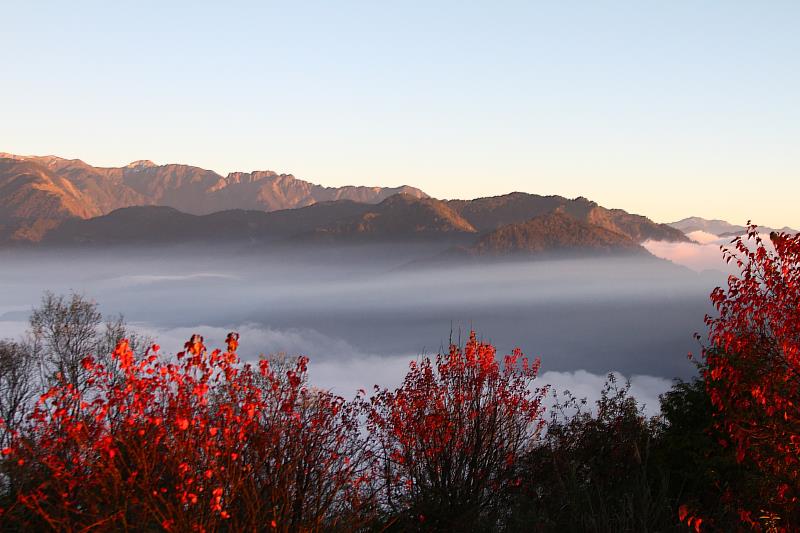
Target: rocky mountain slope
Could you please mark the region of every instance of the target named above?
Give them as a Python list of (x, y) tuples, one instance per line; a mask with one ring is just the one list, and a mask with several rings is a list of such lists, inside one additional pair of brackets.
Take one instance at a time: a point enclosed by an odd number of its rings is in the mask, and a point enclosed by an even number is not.
[(243, 209), (269, 211), (302, 207), (325, 201), (348, 200), (364, 203), (377, 203), (400, 192), (415, 197), (425, 197), (424, 192), (412, 187), (368, 187), (360, 186), (326, 187), (298, 179), (291, 175), (265, 171), (247, 173), (235, 172), (224, 177), (212, 171), (192, 166), (175, 164), (157, 165), (149, 161), (137, 161), (124, 167), (112, 168), (93, 167), (80, 160), (70, 160), (52, 156), (21, 156), (0, 152), (0, 207), (17, 206), (7, 214), (7, 218), (32, 220), (42, 218), (68, 218), (73, 216), (85, 218), (107, 214), (118, 208), (142, 205), (156, 205), (172, 207), (186, 213), (199, 215), (232, 209)]

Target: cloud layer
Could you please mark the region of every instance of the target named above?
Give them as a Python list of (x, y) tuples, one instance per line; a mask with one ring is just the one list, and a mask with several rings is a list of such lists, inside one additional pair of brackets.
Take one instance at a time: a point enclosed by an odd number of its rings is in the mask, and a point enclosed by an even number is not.
[[(330, 391), (347, 398), (352, 397), (360, 389), (371, 392), (374, 386), (394, 388), (400, 385), (410, 362), (428, 354), (370, 354), (359, 350), (343, 339), (328, 336), (312, 329), (286, 329), (265, 328), (253, 324), (225, 327), (199, 325), (190, 327), (160, 328), (144, 324), (132, 324), (134, 331), (148, 336), (160, 344), (164, 354), (173, 354), (183, 349), (183, 344), (195, 333), (202, 334), (209, 349), (222, 348), (228, 331), (238, 331), (241, 335), (240, 356), (246, 361), (255, 361), (262, 355), (286, 354), (290, 356), (305, 355), (310, 356), (309, 372), (310, 384)], [(579, 398), (587, 398), (590, 409), (598, 398), (608, 375), (580, 370), (569, 372), (545, 371), (541, 372), (534, 385), (540, 387), (547, 385), (560, 395), (567, 390)], [(660, 377), (644, 375), (631, 375), (631, 393), (650, 416), (659, 412), (658, 396), (670, 388), (672, 381)], [(0, 321), (0, 338), (18, 338), (27, 329), (27, 321)], [(619, 384), (624, 385), (628, 377), (618, 372), (613, 372)], [(548, 407), (553, 406), (554, 398), (551, 393), (544, 404)]]
[[(732, 274), (735, 270), (733, 266), (726, 264), (723, 258), (722, 248), (730, 248), (733, 237), (722, 237), (703, 231), (697, 231), (686, 234), (696, 242), (692, 243), (679, 243), (647, 240), (642, 245), (655, 256), (669, 260), (677, 264), (685, 266), (699, 272), (712, 270)], [(767, 249), (772, 250), (773, 248), (768, 234), (760, 234)]]
[[(157, 339), (163, 350), (170, 352), (180, 350), (187, 339), (194, 333), (203, 334), (208, 348), (221, 347), (228, 332), (234, 330), (241, 334), (240, 355), (246, 360), (254, 361), (261, 355), (284, 353), (289, 356), (306, 355), (310, 357), (309, 371), (310, 383), (314, 386), (330, 390), (344, 397), (352, 397), (360, 388), (370, 393), (374, 386), (394, 388), (400, 385), (410, 362), (428, 354), (371, 354), (360, 351), (343, 339), (327, 336), (311, 329), (282, 330), (271, 328), (263, 328), (253, 324), (245, 324), (237, 327), (225, 328), (200, 325), (193, 327), (161, 329), (138, 326), (140, 331)], [(607, 374), (597, 374), (582, 370), (571, 372), (543, 371), (534, 383), (538, 387), (547, 385), (560, 394), (567, 390), (579, 398), (587, 398), (590, 408), (600, 397), (600, 393), (607, 379)], [(659, 412), (658, 396), (670, 388), (672, 382), (666, 378), (644, 375), (631, 375), (631, 393), (645, 408), (646, 414), (653, 415)], [(624, 385), (628, 377), (618, 372), (613, 372), (620, 386)], [(551, 394), (545, 403), (549, 408), (554, 400)]]

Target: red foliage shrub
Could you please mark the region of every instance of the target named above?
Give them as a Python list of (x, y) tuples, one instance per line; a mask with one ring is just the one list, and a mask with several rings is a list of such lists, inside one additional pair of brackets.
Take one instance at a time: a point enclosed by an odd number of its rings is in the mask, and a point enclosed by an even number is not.
[(504, 506), (518, 482), (517, 462), (533, 444), (534, 438), (543, 426), (541, 400), (545, 391), (530, 388), (539, 368), (538, 360), (531, 362), (517, 350), (500, 365), (495, 358), (495, 347), (478, 341), (473, 331), (464, 349), (452, 345), (448, 354), (438, 354), (434, 362), (427, 358), (418, 363), (413, 361), (402, 385), (394, 391), (378, 390), (373, 399), (368, 425), (375, 439), (382, 459), (383, 479), (382, 503), (389, 509), (396, 524), (403, 529), (424, 523), (426, 528), (444, 530), (467, 530), (494, 529), (498, 521), (503, 519)]
[(40, 398), (32, 414), (32, 424), (5, 453), (17, 470), (9, 477), (17, 483), (18, 502), (5, 514), (6, 521), (61, 530), (161, 529), (179, 531), (205, 531), (224, 530), (315, 531), (358, 524), (361, 511), (370, 501), (368, 481), (371, 465), (365, 440), (358, 430), (359, 402), (348, 402), (329, 393), (309, 389), (304, 386), (307, 359), (302, 358), (282, 376), (272, 371), (268, 361), (261, 361), (257, 369), (240, 364), (236, 353), (238, 334), (228, 335), (228, 350), (207, 352), (201, 336), (194, 335), (176, 362), (160, 361), (155, 344), (142, 359), (137, 359), (124, 339), (117, 345), (111, 362), (116, 368), (107, 368), (88, 356), (82, 363), (87, 373), (86, 387), (77, 388), (67, 381), (55, 386)]
[(800, 367), (800, 236), (774, 233), (770, 235), (775, 251), (770, 251), (760, 237), (755, 226), (751, 226), (746, 237), (733, 240), (734, 248), (724, 252), (727, 261), (735, 261), (741, 271), (738, 276), (729, 276), (727, 289), (716, 288), (710, 297), (718, 313), (718, 317), (707, 317), (710, 345), (704, 350), (705, 364), (703, 372), (712, 402), (719, 413), (718, 425), (730, 438), (722, 444), (734, 446), (738, 462), (751, 461), (764, 472), (767, 482), (763, 495), (763, 508), (743, 511), (742, 516), (755, 525), (757, 516), (773, 516), (766, 521), (782, 527), (800, 523)]
[[(200, 336), (194, 335), (174, 361), (161, 358), (157, 344), (137, 358), (127, 340), (120, 341), (106, 364), (87, 356), (81, 363), (84, 378), (77, 384), (63, 378), (38, 399), (26, 426), (1, 453), (12, 504), (1, 516), (6, 525), (65, 530), (163, 529), (168, 531), (265, 530), (293, 531), (350, 530), (372, 524), (379, 512), (389, 524), (431, 528), (490, 528), (503, 520), (512, 490), (520, 483), (517, 464), (542, 426), (540, 402), (544, 392), (529, 388), (539, 367), (516, 351), (499, 364), (493, 346), (477, 341), (473, 332), (464, 350), (452, 345), (450, 352), (412, 365), (401, 389), (379, 391), (368, 403), (361, 395), (352, 402), (306, 386), (306, 357), (276, 372), (265, 359), (255, 367), (239, 364), (237, 333), (227, 338), (227, 351), (207, 351)], [(361, 424), (366, 419), (369, 436)]]

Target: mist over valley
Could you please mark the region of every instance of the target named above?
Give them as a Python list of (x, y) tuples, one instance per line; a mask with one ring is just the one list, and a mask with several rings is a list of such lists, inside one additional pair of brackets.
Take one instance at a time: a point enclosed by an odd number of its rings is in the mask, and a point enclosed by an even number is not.
[[(613, 370), (627, 377), (642, 375), (657, 377), (661, 390), (648, 391), (649, 404), (676, 377), (688, 378), (695, 371), (684, 355), (699, 348), (691, 333), (703, 329), (702, 316), (708, 311), (707, 294), (723, 276), (703, 275), (656, 258), (593, 258), (483, 263), (460, 261), (419, 266), (413, 260), (432, 256), (438, 248), (428, 245), (365, 245), (281, 248), (273, 253), (231, 246), (120, 247), (71, 250), (18, 250), (3, 252), (0, 291), (4, 296), (0, 312), (0, 336), (16, 336), (25, 329), (27, 316), (46, 289), (59, 293), (76, 291), (96, 300), (107, 315), (122, 313), (129, 322), (158, 341), (167, 350), (177, 352), (192, 333), (204, 333), (210, 346), (219, 345), (230, 330), (242, 332), (241, 354), (252, 361), (263, 353), (305, 354), (311, 358), (311, 378), (348, 396), (357, 388), (393, 384), (410, 359), (440, 351), (452, 340), (463, 340), (471, 327), (505, 354), (518, 345), (528, 355), (542, 357), (544, 372), (604, 374)], [(574, 376), (550, 375), (550, 379), (574, 390), (581, 385)]]

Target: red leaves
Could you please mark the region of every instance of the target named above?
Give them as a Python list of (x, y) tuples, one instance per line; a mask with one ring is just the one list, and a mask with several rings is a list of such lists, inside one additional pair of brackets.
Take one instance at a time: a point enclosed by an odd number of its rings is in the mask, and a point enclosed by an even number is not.
[(221, 503), (222, 499), (223, 489), (222, 487), (218, 487), (212, 490), (212, 498), (211, 509), (214, 511), (222, 511), (222, 507)]
[(113, 353), (113, 357), (119, 361), (120, 368), (127, 372), (133, 363), (134, 356), (128, 340), (123, 338), (117, 345)]
[(296, 387), (300, 385), (301, 381), (301, 380), (295, 372), (289, 371), (287, 374), (287, 378), (291, 387)]
[[(81, 389), (64, 382), (42, 395), (31, 417), (32, 432), (1, 452), (3, 456), (13, 456), (20, 466), (31, 464), (30, 473), (39, 477), (31, 492), (20, 495), (20, 503), (55, 529), (94, 528), (96, 523), (113, 524), (123, 516), (159, 523), (168, 531), (218, 530), (223, 519), (230, 530), (253, 530), (261, 528), (265, 518), (272, 516), (289, 530), (321, 530), (319, 523), (332, 515), (331, 506), (340, 505), (351, 513), (368, 500), (366, 480), (372, 464), (358, 424), (361, 406), (325, 392), (305, 389), (307, 358), (301, 358), (283, 375), (274, 374), (265, 360), (256, 371), (240, 363), (235, 352), (239, 336), (231, 332), (226, 340), (228, 352), (207, 352), (201, 336), (193, 334), (179, 364), (163, 362), (151, 354), (159, 349), (154, 345), (139, 359), (126, 340), (120, 341), (111, 355), (121, 374), (110, 371), (87, 357), (83, 365), (89, 376)], [(307, 496), (297, 496), (301, 478), (306, 485)], [(298, 497), (304, 502), (299, 516), (293, 507)]]
[(204, 342), (204, 338), (200, 335), (194, 334), (190, 339), (184, 346), (185, 350), (191, 354), (197, 356), (201, 355), (205, 350)]
[(410, 364), (405, 380), (396, 391), (383, 390), (371, 399), (372, 407), (369, 418), (369, 428), (377, 440), (380, 449), (388, 451), (388, 460), (384, 468), (387, 502), (402, 502), (410, 512), (418, 506), (452, 506), (450, 494), (458, 493), (477, 509), (502, 496), (512, 484), (515, 462), (528, 449), (541, 426), (541, 400), (544, 393), (530, 386), (538, 371), (538, 361), (530, 362), (518, 350), (505, 358), (502, 368), (496, 359), (495, 349), (491, 344), (479, 342), (473, 332), (463, 350), (453, 344), (447, 354), (438, 354), (434, 362), (429, 357)]
[[(799, 511), (800, 477), (797, 449), (792, 443), (800, 433), (800, 236), (774, 233), (769, 236), (775, 251), (770, 251), (760, 237), (755, 226), (750, 226), (746, 240), (740, 237), (732, 240), (733, 250), (723, 250), (727, 261), (735, 260), (740, 272), (738, 276), (729, 276), (727, 289), (718, 287), (711, 294), (711, 301), (719, 315), (705, 318), (709, 328), (709, 346), (704, 349), (705, 363), (703, 372), (712, 402), (720, 414), (718, 427), (729, 435), (737, 450), (736, 457), (739, 462), (752, 461), (771, 478), (772, 485), (763, 496), (764, 500), (780, 516), (788, 517)], [(752, 516), (744, 510), (742, 516)]]
[(237, 348), (238, 348), (239, 334), (235, 332), (232, 332), (227, 335), (226, 341), (227, 348), (229, 352), (236, 352)]
[(696, 533), (700, 533), (703, 521), (703, 519), (691, 513), (687, 505), (684, 504), (679, 507), (678, 514), (679, 521), (683, 523), (685, 522), (687, 526), (691, 528)]
[[(542, 426), (542, 391), (531, 388), (540, 366), (517, 350), (500, 360), (491, 344), (478, 341), (473, 332), (463, 349), (452, 345), (449, 352), (411, 364), (402, 386), (395, 391), (379, 390), (368, 402), (362, 390), (353, 402), (307, 386), (307, 357), (271, 364), (264, 359), (256, 368), (240, 364), (236, 351), (240, 336), (232, 332), (226, 339), (227, 351), (207, 351), (202, 336), (193, 335), (176, 362), (154, 356), (156, 344), (137, 356), (127, 341), (120, 341), (113, 353), (112, 369), (85, 358), (86, 386), (63, 383), (44, 394), (32, 415), (32, 433), (3, 452), (38, 476), (36, 485), (19, 499), (25, 507), (56, 529), (82, 529), (101, 523), (114, 530), (121, 517), (156, 524), (170, 531), (257, 530), (267, 525), (284, 530), (360, 529), (360, 509), (375, 509), (384, 504), (412, 507), (427, 500), (446, 507), (456, 491), (475, 509), (485, 509), (519, 484), (518, 462)], [(376, 496), (378, 476), (385, 475), (384, 502)], [(435, 513), (414, 511), (412, 517), (426, 516), (432, 524)], [(362, 430), (366, 418), (369, 436)], [(439, 493), (432, 487), (447, 487)]]

